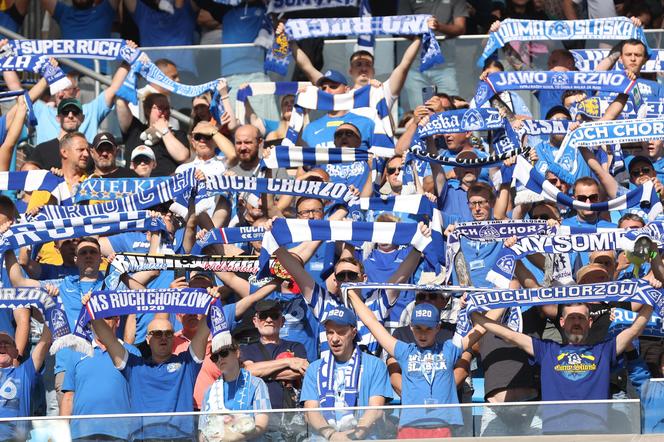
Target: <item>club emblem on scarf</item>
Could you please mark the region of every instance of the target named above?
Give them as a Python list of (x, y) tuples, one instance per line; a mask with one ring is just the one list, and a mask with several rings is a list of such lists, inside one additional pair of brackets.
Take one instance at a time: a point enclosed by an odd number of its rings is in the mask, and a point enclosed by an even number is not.
[(564, 86), (568, 84), (568, 80), (567, 76), (563, 73), (557, 73), (552, 76), (552, 83), (555, 85), (560, 86)]
[(500, 238), (500, 232), (494, 227), (490, 225), (487, 225), (480, 228), (479, 235), (482, 239), (489, 240), (501, 239)]
[(65, 331), (65, 335), (69, 333), (69, 329), (66, 318), (64, 316), (62, 310), (58, 309), (53, 309), (50, 318), (51, 326), (53, 330), (61, 330)]
[(228, 329), (228, 324), (227, 326), (226, 320), (221, 310), (218, 306), (214, 305), (213, 304), (211, 314), (211, 319), (214, 329), (219, 330), (223, 330)]
[(515, 264), (514, 258), (511, 256), (503, 256), (497, 261), (496, 266), (502, 271), (509, 274), (512, 274), (514, 270)]
[(489, 95), (489, 87), (486, 83), (482, 82), (481, 82), (477, 89), (475, 99), (476, 103), (481, 103), (485, 102)]
[(477, 109), (470, 109), (464, 113), (461, 123), (461, 129), (468, 131), (480, 130), (483, 126), (483, 119), (480, 113)]
[(562, 40), (570, 38), (572, 36), (572, 32), (568, 24), (563, 21), (557, 21), (546, 28), (545, 34), (549, 39), (558, 40)]

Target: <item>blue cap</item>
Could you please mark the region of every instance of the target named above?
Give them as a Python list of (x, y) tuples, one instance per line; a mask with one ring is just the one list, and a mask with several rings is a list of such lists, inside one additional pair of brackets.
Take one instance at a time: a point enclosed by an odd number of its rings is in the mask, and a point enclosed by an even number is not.
[(440, 314), (438, 309), (434, 306), (430, 304), (426, 303), (422, 303), (415, 306), (411, 316), (411, 325), (416, 325), (429, 327), (434, 328), (439, 324), (440, 320)]
[(324, 72), (322, 77), (318, 79), (315, 85), (320, 86), (323, 81), (329, 81), (342, 84), (348, 86), (346, 78), (341, 72), (334, 70), (328, 70)]
[(355, 313), (347, 307), (341, 305), (328, 312), (327, 316), (323, 322), (325, 324), (330, 321), (340, 325), (346, 325), (350, 326), (357, 327), (357, 319)]

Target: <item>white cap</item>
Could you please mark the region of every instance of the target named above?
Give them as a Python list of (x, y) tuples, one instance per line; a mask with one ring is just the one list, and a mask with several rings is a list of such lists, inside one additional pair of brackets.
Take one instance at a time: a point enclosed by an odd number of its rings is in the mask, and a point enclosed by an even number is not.
[(143, 145), (138, 145), (140, 146), (136, 146), (132, 152), (131, 159), (133, 162), (136, 157), (141, 155), (146, 156), (152, 160), (155, 161), (157, 160), (153, 151), (150, 147)]

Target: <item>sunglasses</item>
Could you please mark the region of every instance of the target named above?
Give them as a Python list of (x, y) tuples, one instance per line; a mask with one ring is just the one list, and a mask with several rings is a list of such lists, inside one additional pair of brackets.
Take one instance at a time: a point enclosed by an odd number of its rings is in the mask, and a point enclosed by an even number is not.
[(104, 143), (96, 147), (93, 149), (97, 152), (112, 152), (116, 150), (115, 146), (109, 143)]
[(531, 218), (533, 220), (548, 220), (552, 217), (546, 214), (541, 214), (539, 215), (531, 215), (530, 219)]
[(213, 136), (211, 135), (204, 134), (200, 133), (195, 133), (194, 135), (193, 133), (193, 138), (195, 141), (202, 142), (206, 142), (212, 140)]
[(136, 157), (131, 161), (135, 164), (139, 164), (144, 163), (148, 164), (153, 160), (147, 156), (141, 155), (140, 155)]
[(215, 363), (220, 359), (224, 359), (224, 358), (228, 357), (232, 350), (228, 349), (223, 349), (215, 353), (212, 353), (210, 357), (211, 361)]
[(634, 169), (630, 171), (630, 175), (633, 177), (639, 177), (643, 175), (648, 175), (652, 172), (652, 168), (648, 167), (644, 167), (640, 169)]
[(149, 332), (148, 331), (148, 335), (155, 338), (159, 339), (163, 337), (167, 338), (171, 338), (174, 336), (174, 332), (171, 330), (153, 330)]
[(356, 272), (348, 271), (342, 271), (340, 272), (335, 274), (335, 279), (340, 282), (353, 282), (358, 280), (360, 275)]
[(343, 137), (341, 136), (350, 137), (354, 137), (359, 138), (359, 135), (353, 131), (351, 130), (339, 130), (334, 133), (334, 137)]
[(579, 201), (583, 202), (588, 201), (592, 203), (598, 202), (599, 200), (599, 194), (593, 194), (589, 195), (576, 195), (575, 198)]
[(80, 109), (76, 108), (66, 108), (61, 111), (58, 113), (62, 116), (67, 116), (71, 113), (76, 117), (80, 115), (82, 113)]
[(390, 175), (397, 173), (399, 173), (402, 171), (402, 167), (388, 167), (387, 169), (387, 173)]
[(434, 301), (438, 299), (438, 293), (434, 292), (420, 292), (416, 294), (416, 300), (417, 302), (430, 301)]
[(259, 319), (263, 321), (268, 320), (266, 319), (270, 318), (275, 321), (281, 318), (281, 313), (277, 311), (262, 311), (264, 312), (260, 312), (257, 314)]

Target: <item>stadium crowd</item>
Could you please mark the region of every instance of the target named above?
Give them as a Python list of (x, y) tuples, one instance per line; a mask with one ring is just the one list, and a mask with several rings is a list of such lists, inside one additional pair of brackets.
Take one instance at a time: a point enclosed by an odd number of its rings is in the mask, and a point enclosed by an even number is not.
[[(664, 377), (664, 332), (659, 295), (596, 298), (605, 289), (639, 287), (657, 294), (664, 283), (664, 265), (657, 247), (664, 243), (655, 212), (664, 203), (664, 124), (647, 141), (574, 145), (571, 157), (565, 155), (570, 136), (583, 128), (643, 117), (634, 111), (643, 100), (660, 110), (664, 92), (654, 71), (642, 72), (652, 50), (637, 37), (612, 44), (594, 69), (624, 75), (631, 91), (613, 92), (578, 89), (536, 90), (537, 109), (528, 108), (525, 91), (504, 90), (476, 106), (479, 96), (459, 97), (452, 44), (440, 43), (446, 62), (421, 72), (419, 54), (427, 34), (411, 36), (393, 70), (382, 82), (375, 78), (374, 53), (361, 48), (344, 65), (323, 72), (322, 39), (289, 40), (294, 65), (293, 82), (274, 82), (263, 70), (266, 48), (223, 48), (220, 76), (211, 89), (191, 99), (191, 126), (173, 120), (171, 102), (177, 91), (147, 78), (133, 102), (124, 92), (135, 65), (124, 62), (109, 72), (113, 81), (97, 96), (83, 97), (87, 79), (68, 71), (69, 87), (51, 93), (44, 77), (14, 100), (0, 119), (0, 223), (2, 262), (0, 312), (0, 418), (205, 411), (213, 414), (126, 419), (71, 419), (71, 439), (83, 441), (324, 440), (599, 433), (628, 423), (630, 414), (608, 406), (575, 401), (641, 398), (644, 432), (664, 432), (664, 390), (656, 379)], [(40, 1), (67, 39), (109, 39), (119, 11), (126, 47), (169, 45), (254, 42), (265, 23), (266, 2), (104, 0)], [(661, 3), (646, 1), (607, 2), (538, 1), (402, 0), (370, 2), (374, 16), (426, 14), (426, 26), (439, 37), (501, 31), (501, 19), (568, 20), (622, 17), (634, 29), (661, 27)], [(652, 227), (651, 235), (631, 246), (571, 248), (567, 253), (544, 250), (514, 259), (503, 286), (491, 275), (524, 240), (517, 227), (537, 227), (542, 238), (598, 235)], [(547, 53), (547, 73), (577, 72), (573, 49), (583, 48), (583, 41), (569, 41), (568, 48), (551, 50), (546, 42), (513, 41), (483, 63), (480, 85), (503, 72), (531, 70), (530, 57)], [(65, 347), (50, 355), (49, 347), (63, 337), (55, 332), (56, 317), (37, 305), (14, 304), (26, 287), (41, 289), (61, 307), (68, 331), (85, 334), (78, 319), (89, 314), (88, 353)], [(132, 213), (157, 229), (119, 223), (110, 236), (84, 216), (39, 217), (67, 207), (107, 207), (109, 217), (121, 210), (107, 201), (134, 200)], [(481, 310), (477, 294), (506, 293), (566, 294), (588, 283), (597, 288), (587, 301), (553, 296), (540, 304), (489, 303)], [(153, 63), (171, 83), (200, 84), (192, 51), (173, 51)], [(288, 20), (358, 16), (358, 6), (297, 10), (269, 16), (277, 41), (287, 33)], [(519, 402), (519, 407), (485, 407), (476, 429), (468, 408), (346, 410), (395, 404), (428, 406), (472, 402), (474, 388), (487, 403)], [(499, 113), (501, 128), (452, 130), (435, 126), (435, 122), (465, 120), (473, 109)], [(217, 310), (176, 309), (165, 295), (206, 293)], [(47, 428), (0, 421), (0, 440), (26, 440)], [(29, 2), (13, 0), (0, 13), (0, 24), (18, 32)], [(565, 130), (540, 135), (523, 131), (530, 121), (565, 122)], [(142, 195), (159, 186), (167, 191), (156, 206), (138, 207)], [(128, 293), (125, 310), (103, 306), (104, 298)], [(9, 90), (22, 89), (20, 73), (2, 68)], [(189, 176), (195, 181), (182, 206), (174, 190)], [(53, 179), (69, 198), (51, 188), (27, 185), (35, 179)], [(570, 406), (542, 407), (522, 405), (530, 401), (570, 401)], [(499, 152), (501, 139), (518, 133), (515, 149)], [(539, 180), (539, 191), (518, 178), (524, 171)], [(35, 145), (16, 160), (17, 145), (26, 139)], [(388, 115), (396, 106), (400, 117), (398, 136)], [(278, 101), (279, 119), (268, 116), (269, 101)], [(275, 414), (264, 410), (298, 408), (302, 414)], [(362, 91), (380, 98), (353, 105)], [(125, 259), (139, 263), (131, 271), (114, 264)], [(343, 189), (345, 198), (331, 197), (321, 189)], [(629, 196), (651, 188), (654, 200)], [(233, 336), (217, 345), (218, 327)], [(65, 224), (29, 230), (44, 220)], [(152, 256), (165, 267), (143, 265)], [(118, 134), (104, 120), (117, 118)], [(26, 184), (22, 190), (10, 185), (20, 177)], [(141, 302), (140, 292), (160, 295)], [(1, 41), (0, 54), (13, 43)], [(271, 256), (264, 270), (261, 254)]]

